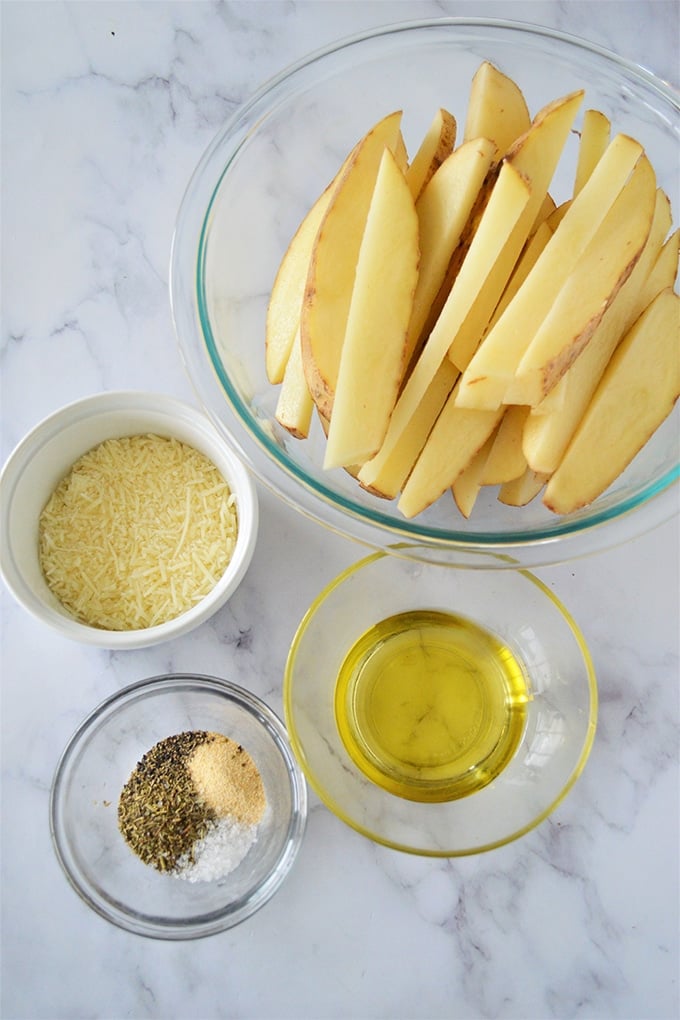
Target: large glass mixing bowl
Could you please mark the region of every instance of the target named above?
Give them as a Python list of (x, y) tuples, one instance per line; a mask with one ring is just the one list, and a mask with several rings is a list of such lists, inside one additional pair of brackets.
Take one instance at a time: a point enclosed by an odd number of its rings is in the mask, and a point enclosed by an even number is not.
[[(345, 470), (323, 471), (325, 437), (316, 418), (308, 440), (294, 439), (273, 418), (279, 391), (266, 378), (264, 352), (266, 307), (278, 265), (292, 235), (315, 197), (323, 190), (352, 146), (373, 123), (392, 110), (402, 109), (404, 138), (412, 155), (440, 105), (448, 108), (463, 125), (472, 75), (483, 60), (491, 61), (520, 84), (533, 115), (551, 99), (585, 87), (583, 109), (598, 108), (608, 115), (615, 131), (630, 134), (644, 145), (657, 172), (658, 183), (675, 202), (678, 195), (678, 94), (648, 71), (586, 42), (545, 29), (496, 21), (447, 19), (392, 26), (347, 40), (313, 54), (267, 83), (230, 118), (202, 157), (190, 181), (178, 215), (171, 259), (171, 299), (176, 331), (189, 376), (209, 417), (263, 483), (307, 516), (371, 547), (385, 549), (404, 542), (422, 557), (463, 566), (538, 565), (559, 562), (623, 542), (667, 520), (678, 508), (678, 410), (669, 418), (609, 490), (587, 508), (561, 518), (549, 512), (538, 498), (522, 509), (499, 504), (496, 489), (483, 489), (470, 520), (464, 520), (447, 496), (411, 521), (402, 517), (395, 504), (364, 492)], [(558, 203), (571, 193), (580, 125), (578, 119), (550, 191)]]

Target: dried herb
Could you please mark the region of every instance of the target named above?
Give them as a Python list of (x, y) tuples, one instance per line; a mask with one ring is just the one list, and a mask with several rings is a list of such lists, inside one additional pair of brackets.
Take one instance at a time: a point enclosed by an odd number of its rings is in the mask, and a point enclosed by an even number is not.
[(159, 742), (142, 757), (121, 792), (118, 809), (118, 822), (121, 833), (130, 847), (144, 863), (151, 865), (160, 871), (173, 871), (180, 857), (189, 854), (188, 860), (193, 861), (193, 845), (205, 836), (212, 826), (216, 816), (214, 811), (199, 798), (188, 767), (188, 762), (195, 749), (207, 740), (208, 734), (204, 731), (190, 731), (171, 736)]

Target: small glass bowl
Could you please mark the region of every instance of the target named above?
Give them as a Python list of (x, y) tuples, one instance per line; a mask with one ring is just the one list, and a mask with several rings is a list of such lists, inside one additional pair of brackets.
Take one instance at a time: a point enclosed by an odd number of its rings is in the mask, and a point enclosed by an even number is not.
[[(193, 939), (217, 933), (244, 921), (267, 902), (279, 888), (293, 865), (305, 830), (307, 807), (306, 784), (289, 746), (283, 722), (258, 697), (224, 679), (192, 674), (156, 676), (130, 685), (103, 702), (86, 718), (67, 745), (56, 770), (50, 801), (50, 826), (57, 857), (72, 886), (89, 906), (113, 924), (140, 935), (169, 940)], [(243, 745), (262, 776), (267, 805), (256, 839), (243, 861), (228, 875), (213, 882), (187, 882), (161, 873), (141, 861), (128, 846), (118, 828), (117, 815), (119, 793), (142, 756), (162, 739), (187, 730), (216, 731)]]
[(467, 521), (446, 495), (411, 521), (403, 517), (396, 504), (363, 490), (345, 470), (324, 471), (325, 436), (315, 415), (309, 438), (296, 440), (275, 421), (279, 389), (266, 380), (264, 350), (267, 303), (278, 265), (300, 221), (358, 139), (385, 114), (402, 109), (404, 139), (413, 156), (437, 109), (444, 106), (457, 118), (461, 137), (471, 78), (483, 60), (492, 62), (521, 86), (533, 117), (548, 101), (583, 87), (586, 94), (550, 190), (558, 204), (572, 194), (583, 110), (600, 109), (611, 119), (613, 133), (628, 133), (644, 144), (657, 174), (657, 183), (675, 201), (678, 194), (680, 105), (676, 91), (642, 67), (590, 43), (550, 29), (505, 21), (465, 18), (441, 19), (392, 25), (341, 41), (310, 55), (263, 85), (228, 121), (204, 153), (190, 181), (178, 213), (171, 259), (170, 292), (176, 333), (188, 373), (210, 418), (262, 481), (307, 517), (373, 548), (386, 549), (399, 542), (428, 557), (470, 568), (480, 565), (478, 551), (505, 553), (496, 566), (535, 566), (561, 562), (628, 541), (678, 513), (678, 407), (613, 485), (588, 507), (561, 517), (550, 512), (538, 497), (521, 509), (500, 504), (497, 487), (484, 487)]
[[(525, 571), (462, 571), (443, 565), (418, 562), (410, 549), (405, 555), (377, 553), (362, 560), (337, 577), (315, 600), (300, 625), (289, 652), (284, 681), (285, 715), (292, 747), (313, 790), (340, 819), (372, 840), (398, 850), (438, 857), (471, 855), (507, 844), (533, 829), (554, 811), (582, 772), (594, 741), (598, 703), (595, 671), (584, 638), (564, 606), (535, 576)], [(529, 696), (522, 731), (512, 758), (499, 773), (480, 789), (440, 803), (406, 798), (369, 779), (340, 733), (336, 716), (336, 681), (347, 654), (370, 627), (392, 615), (428, 609), (462, 617), (495, 636), (521, 666)], [(456, 762), (457, 746), (451, 737), (451, 762)], [(404, 773), (413, 765), (405, 761)]]

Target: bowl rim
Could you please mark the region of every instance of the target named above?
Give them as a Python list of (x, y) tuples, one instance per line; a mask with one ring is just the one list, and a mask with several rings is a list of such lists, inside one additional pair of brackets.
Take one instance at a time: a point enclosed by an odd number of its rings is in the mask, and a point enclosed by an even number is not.
[[(520, 21), (491, 18), (446, 17), (400, 21), (349, 35), (307, 54), (264, 82), (227, 120), (208, 145), (189, 180), (177, 216), (170, 254), (170, 301), (174, 327), (184, 365), (198, 398), (213, 423), (254, 471), (260, 481), (291, 506), (326, 527), (371, 547), (385, 548), (390, 540), (427, 544), (431, 552), (447, 560), (458, 557), (460, 565), (478, 567), (474, 554), (481, 552), (513, 551), (524, 566), (535, 566), (563, 562), (622, 543), (667, 521), (678, 512), (676, 483), (680, 476), (680, 464), (675, 464), (635, 493), (626, 495), (613, 508), (607, 504), (545, 522), (531, 529), (470, 531), (429, 526), (385, 514), (379, 507), (366, 506), (327, 486), (323, 478), (313, 478), (283, 453), (264, 431), (255, 428), (241, 398), (221, 369), (202, 298), (206, 232), (217, 190), (234, 154), (222, 161), (221, 169), (210, 165), (224, 141), (247, 115), (285, 82), (323, 58), (366, 41), (421, 30), (444, 30), (461, 28), (491, 29), (551, 40), (590, 53), (640, 80), (680, 112), (680, 93), (642, 65), (633, 62), (600, 45), (562, 31)], [(193, 351), (180, 321), (180, 248), (184, 232), (198, 234), (193, 280), (190, 291), (193, 312), (200, 321), (199, 351)], [(209, 168), (213, 182), (210, 199), (197, 231), (188, 225), (190, 197)], [(195, 377), (204, 355), (209, 364), (211, 397), (206, 397)], [(263, 467), (256, 463), (234, 430), (234, 425), (267, 461)], [(296, 486), (294, 493), (285, 489), (286, 481)], [(273, 478), (267, 468), (271, 463), (277, 468)], [(221, 420), (225, 410), (231, 416), (226, 424)]]
[(328, 43), (309, 51), (265, 79), (231, 114), (206, 148), (202, 158), (219, 145), (221, 139), (250, 107), (258, 104), (261, 99), (285, 80), (311, 64), (338, 51), (380, 36), (395, 35), (417, 29), (459, 27), (505, 29), (568, 43), (578, 48), (587, 50), (640, 77), (648, 86), (657, 91), (680, 110), (680, 83), (676, 86), (660, 77), (643, 65), (619, 54), (607, 47), (570, 32), (522, 20), (487, 17), (444, 16), (438, 17), (405, 19), (387, 23), (357, 32), (344, 35)]
[[(127, 389), (101, 392), (76, 399), (58, 408), (38, 421), (13, 448), (0, 472), (0, 576), (15, 600), (34, 617), (68, 639), (113, 650), (124, 650), (148, 647), (184, 634), (206, 621), (233, 595), (247, 572), (255, 550), (259, 526), (259, 505), (256, 485), (248, 468), (201, 410), (178, 398), (159, 392)], [(50, 609), (25, 580), (16, 562), (8, 539), (13, 500), (24, 470), (39, 450), (55, 439), (61, 431), (102, 415), (127, 412), (166, 419), (170, 432), (175, 422), (181, 421), (196, 437), (201, 437), (219, 456), (229, 475), (228, 482), (237, 499), (239, 517), (236, 545), (231, 559), (214, 588), (197, 603), (172, 619), (147, 628), (113, 631), (93, 627)]]
[[(50, 834), (54, 852), (68, 882), (78, 895), (93, 911), (116, 926), (134, 934), (151, 938), (177, 941), (206, 937), (240, 924), (266, 904), (282, 884), (294, 864), (306, 830), (308, 807), (307, 782), (292, 749), (284, 722), (262, 698), (247, 689), (221, 677), (187, 671), (160, 674), (133, 682), (107, 697), (88, 713), (69, 738), (57, 762), (50, 789), (48, 810)], [(80, 748), (91, 732), (105, 723), (110, 716), (150, 694), (197, 689), (229, 700), (252, 716), (268, 734), (284, 762), (291, 789), (291, 808), (285, 842), (271, 871), (254, 890), (225, 907), (200, 916), (196, 921), (165, 921), (160, 917), (137, 917), (120, 903), (106, 905), (93, 891), (93, 884), (79, 881), (65, 848), (65, 824), (62, 817), (60, 798), (69, 770), (76, 766)]]
[[(294, 670), (298, 650), (314, 617), (328, 597), (361, 570), (368, 568), (381, 559), (395, 559), (391, 552), (377, 551), (350, 565), (329, 582), (316, 597), (304, 614), (293, 637), (284, 671), (283, 692), (284, 716), (291, 746), (310, 787), (331, 812), (348, 826), (373, 842), (389, 848), (414, 855), (436, 858), (456, 858), (476, 855), (500, 848), (514, 842), (536, 828), (552, 814), (567, 796), (581, 775), (591, 754), (597, 729), (599, 702), (596, 672), (590, 651), (584, 636), (574, 617), (551, 589), (533, 573), (525, 569), (517, 569), (513, 572), (535, 586), (553, 605), (570, 630), (580, 652), (585, 670), (589, 700), (588, 724), (578, 757), (558, 795), (530, 822), (518, 828), (503, 838), (476, 846), (444, 850), (411, 846), (385, 837), (353, 818), (347, 810), (340, 806), (317, 778), (298, 733), (293, 703)], [(348, 756), (342, 767), (354, 772), (359, 771)], [(437, 569), (456, 569), (445, 565)], [(386, 793), (385, 798), (394, 796)]]

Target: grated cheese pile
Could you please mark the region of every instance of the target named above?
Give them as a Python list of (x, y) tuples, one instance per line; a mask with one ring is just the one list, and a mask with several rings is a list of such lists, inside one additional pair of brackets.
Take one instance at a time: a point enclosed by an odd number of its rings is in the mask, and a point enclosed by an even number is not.
[(201, 453), (181, 441), (151, 435), (137, 435), (105, 441), (81, 457), (57, 487), (41, 513), (39, 525), (40, 562), (46, 581), (57, 598), (77, 619), (89, 625), (116, 631), (151, 627), (174, 618), (202, 599), (217, 583), (234, 553), (238, 523), (235, 497), (215, 465)]

